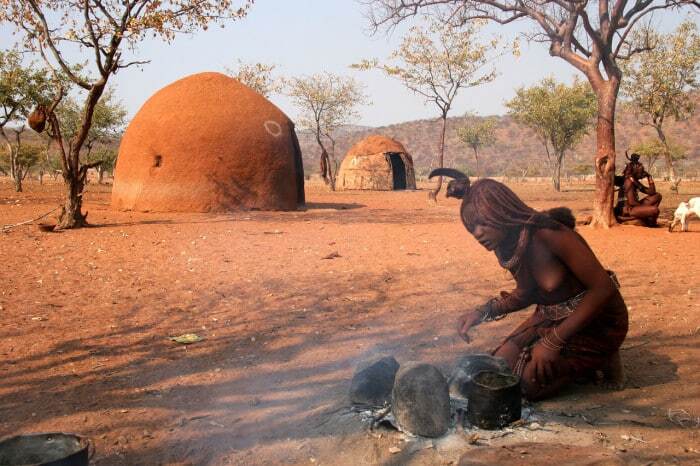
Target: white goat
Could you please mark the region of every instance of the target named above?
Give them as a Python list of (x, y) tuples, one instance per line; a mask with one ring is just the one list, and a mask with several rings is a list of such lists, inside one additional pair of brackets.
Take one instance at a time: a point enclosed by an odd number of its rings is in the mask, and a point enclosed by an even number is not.
[(696, 217), (700, 218), (700, 197), (695, 197), (686, 202), (681, 202), (675, 212), (673, 220), (669, 226), (669, 232), (671, 232), (676, 225), (680, 223), (683, 231), (688, 231), (688, 221), (690, 216), (694, 214)]

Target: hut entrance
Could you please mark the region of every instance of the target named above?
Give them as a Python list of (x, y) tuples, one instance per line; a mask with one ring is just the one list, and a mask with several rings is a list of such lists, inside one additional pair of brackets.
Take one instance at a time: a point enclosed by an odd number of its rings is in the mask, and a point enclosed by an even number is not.
[(386, 154), (390, 157), (390, 162), (392, 170), (393, 178), (393, 190), (406, 190), (406, 168), (404, 163), (399, 153), (391, 152)]

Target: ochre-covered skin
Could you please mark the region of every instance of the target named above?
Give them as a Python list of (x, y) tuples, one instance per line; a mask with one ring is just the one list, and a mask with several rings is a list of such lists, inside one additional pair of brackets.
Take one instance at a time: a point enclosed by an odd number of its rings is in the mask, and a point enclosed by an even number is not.
[(405, 166), (406, 180), (406, 189), (416, 189), (415, 177), (412, 157), (406, 151), (402, 144), (386, 136), (378, 135), (370, 135), (350, 148), (340, 166), (337, 178), (337, 190), (394, 190), (391, 161), (387, 153), (395, 153), (399, 154)]
[(120, 146), (112, 195), (112, 208), (120, 210), (202, 212), (255, 209), (266, 210), (294, 210), (304, 203), (301, 155), (295, 140), (293, 124), (284, 113), (262, 96), (234, 79), (219, 73), (208, 72), (190, 76), (170, 84), (153, 95), (142, 107), (128, 126)]

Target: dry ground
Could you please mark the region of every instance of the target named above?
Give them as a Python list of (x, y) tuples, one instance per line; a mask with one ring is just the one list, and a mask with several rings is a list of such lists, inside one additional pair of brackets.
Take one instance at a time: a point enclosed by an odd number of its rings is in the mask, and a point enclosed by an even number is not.
[[(376, 353), (392, 353), (400, 361), (431, 361), (445, 370), (464, 352), (486, 350), (497, 344), (525, 313), (479, 327), (470, 346), (458, 339), (453, 325), (458, 313), (513, 285), (494, 259), (465, 232), (457, 217), (458, 202), (441, 198), (438, 207), (428, 207), (425, 192), (331, 193), (310, 185), (306, 212), (252, 212), (224, 215), (135, 213), (114, 212), (109, 209), (109, 187), (91, 185), (85, 200), (92, 228), (48, 234), (29, 224), (0, 235), (0, 436), (32, 431), (73, 431), (95, 440), (97, 465), (212, 464), (450, 464), (464, 455), (465, 464), (700, 464), (700, 428), (687, 422), (684, 428), (669, 420), (669, 411), (700, 417), (700, 273), (700, 221), (684, 234), (637, 227), (618, 227), (606, 232), (580, 228), (604, 265), (616, 271), (631, 313), (631, 330), (622, 352), (629, 379), (625, 390), (614, 392), (592, 386), (574, 387), (556, 399), (535, 405), (540, 423), (470, 446), (460, 430), (436, 442), (403, 441), (400, 433), (373, 434), (346, 410), (349, 381), (357, 362)], [(55, 207), (61, 194), (59, 186), (28, 184), (25, 193), (15, 194), (7, 181), (0, 181), (0, 225), (27, 220)], [(533, 207), (544, 208), (564, 204), (583, 214), (591, 204), (592, 186), (577, 185), (556, 196), (548, 185), (521, 184), (513, 186)], [(700, 184), (681, 184), (682, 196), (667, 199), (663, 205), (671, 212), (680, 199), (700, 194)], [(193, 331), (206, 339), (190, 346), (177, 345), (167, 337)], [(323, 259), (335, 251), (340, 257)]]

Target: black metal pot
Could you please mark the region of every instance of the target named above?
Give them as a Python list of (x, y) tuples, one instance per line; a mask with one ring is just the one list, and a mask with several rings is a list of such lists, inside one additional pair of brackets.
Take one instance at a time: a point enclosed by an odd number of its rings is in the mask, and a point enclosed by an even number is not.
[(517, 375), (488, 371), (480, 371), (469, 381), (467, 412), (466, 420), (472, 425), (484, 429), (500, 429), (521, 418), (521, 398), (520, 379)]
[(38, 433), (14, 436), (0, 441), (0, 466), (88, 466), (90, 459), (94, 454), (94, 448), (90, 451), (91, 444), (88, 439), (74, 434), (62, 433)]

